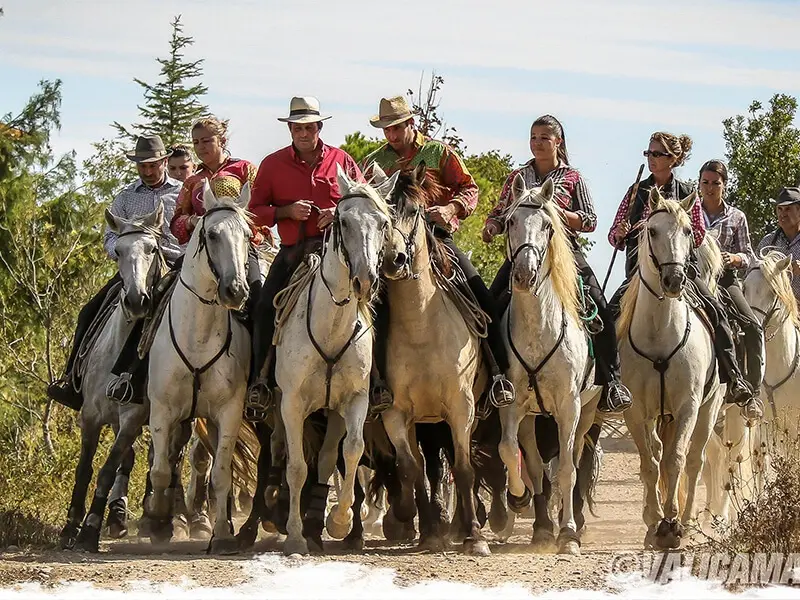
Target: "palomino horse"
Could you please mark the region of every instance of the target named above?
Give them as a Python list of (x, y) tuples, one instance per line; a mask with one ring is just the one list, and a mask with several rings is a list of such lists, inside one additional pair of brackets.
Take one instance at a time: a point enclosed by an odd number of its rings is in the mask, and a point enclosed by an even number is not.
[(247, 257), (251, 234), (249, 219), (245, 211), (250, 199), (249, 185), (245, 184), (238, 199), (215, 198), (206, 181), (203, 192), (205, 213), (192, 234), (176, 286), (151, 348), (148, 391), (151, 404), (150, 425), (154, 450), (154, 460), (150, 474), (153, 490), (148, 506), (150, 515), (161, 523), (154, 524), (151, 539), (157, 541), (171, 538), (170, 522), (178, 453), (188, 439), (190, 431), (188, 425), (196, 416), (210, 418), (218, 432), (212, 480), (217, 497), (216, 520), (209, 548), (214, 552), (236, 550), (237, 546), (227, 514), (228, 498), (231, 487), (231, 461), (242, 418), (250, 353), (250, 337), (244, 325), (234, 319), (232, 311), (242, 309), (249, 291), (246, 275)]
[(592, 425), (601, 388), (594, 385), (594, 372), (588, 337), (579, 314), (579, 277), (566, 232), (552, 199), (554, 190), (553, 182), (549, 179), (539, 188), (527, 188), (522, 176), (517, 175), (512, 182), (512, 201), (505, 213), (507, 228), (507, 257), (512, 262), (511, 280), (512, 290), (510, 306), (505, 316), (503, 329), (511, 358), (510, 378), (518, 391), (515, 403), (499, 409), (502, 433), (499, 450), (508, 472), (508, 501), (511, 508), (520, 511), (530, 503), (531, 495), (517, 470), (518, 448), (523, 447), (525, 464), (534, 487), (533, 494), (536, 516), (532, 543), (544, 548), (554, 543), (552, 524), (547, 513), (547, 500), (543, 492), (544, 463), (536, 440), (534, 421), (536, 414), (553, 415), (558, 429), (558, 453), (560, 457), (557, 478), (562, 500), (559, 540), (559, 551), (578, 555), (579, 547), (573, 500), (577, 466), (583, 449), (584, 436)]
[[(474, 420), (476, 394), (483, 390), (489, 375), (482, 362), (480, 340), (466, 321), (452, 297), (443, 291), (434, 274), (434, 254), (443, 255), (425, 221), (425, 208), (436, 193), (435, 184), (425, 177), (424, 166), (410, 174), (402, 173), (393, 195), (395, 210), (395, 230), (403, 239), (402, 249), (391, 246), (384, 263), (390, 312), (388, 333), (387, 380), (394, 394), (394, 404), (381, 415), (387, 434), (396, 451), (401, 487), (399, 497), (391, 499), (391, 516), (403, 522), (412, 521), (415, 512), (414, 487), (424, 489), (414, 424), (446, 421), (451, 429), (455, 452), (454, 476), (458, 491), (461, 521), (465, 528), (464, 549), (468, 554), (489, 555), (489, 548), (481, 533), (476, 514), (473, 490), (475, 475), (470, 459), (470, 438)], [(439, 530), (419, 542), (439, 550), (445, 545)], [(374, 165), (376, 181), (386, 176)]]
[(368, 395), (373, 343), (370, 306), (377, 292), (384, 248), (389, 235), (391, 220), (390, 210), (384, 198), (391, 192), (397, 178), (390, 179), (376, 190), (367, 184), (353, 182), (339, 166), (336, 174), (342, 197), (336, 209), (327, 244), (320, 259), (311, 254), (309, 274), (292, 282), (296, 286), (297, 302), (285, 319), (276, 348), (276, 381), (281, 390), (280, 415), (283, 424), (288, 462), (287, 469), (290, 503), (284, 553), (308, 553), (308, 543), (303, 534), (301, 511), (301, 493), (308, 473), (303, 449), (304, 423), (310, 414), (320, 409), (326, 409), (328, 419), (324, 442), (319, 452), (317, 485), (312, 488), (312, 503), (309, 509), (323, 514), (328, 494), (328, 482), (336, 467), (339, 444), (344, 435), (343, 452), (345, 475), (337, 505), (330, 511), (326, 529), (335, 538), (344, 538), (351, 529), (356, 471), (364, 450), (363, 430), (369, 406)]
[[(82, 387), (85, 401), (80, 411), (81, 449), (67, 522), (61, 533), (61, 548), (77, 548), (97, 552), (101, 527), (109, 494), (118, 469), (124, 458), (128, 474), (134, 458), (133, 445), (148, 417), (149, 408), (148, 403), (120, 405), (106, 398), (106, 388), (112, 376), (111, 370), (136, 321), (144, 317), (150, 307), (152, 290), (166, 267), (158, 246), (163, 219), (163, 207), (160, 203), (154, 212), (137, 219), (129, 220), (113, 215), (106, 209), (105, 217), (109, 227), (119, 235), (116, 247), (118, 267), (122, 282), (120, 299), (92, 346), (83, 368)], [(97, 484), (90, 510), (81, 528), (80, 524), (84, 515), (87, 490), (92, 476), (92, 464), (103, 425), (112, 425), (116, 439), (98, 476)], [(111, 534), (121, 537), (126, 531), (118, 529)], [(123, 486), (127, 491), (127, 475), (123, 474)]]
[[(673, 549), (680, 546), (684, 526), (695, 517), (695, 493), (705, 457), (705, 448), (717, 418), (723, 396), (723, 388), (719, 382), (712, 338), (700, 317), (695, 312), (685, 295), (686, 269), (693, 243), (693, 235), (688, 212), (696, 200), (694, 193), (680, 203), (663, 199), (657, 188), (653, 188), (649, 198), (651, 213), (644, 226), (639, 248), (639, 267), (622, 299), (622, 312), (618, 325), (623, 382), (633, 393), (634, 403), (624, 414), (626, 424), (637, 446), (641, 461), (640, 471), (645, 493), (643, 517), (647, 530), (644, 544)], [(710, 269), (715, 281), (721, 267), (719, 248), (711, 236), (706, 236), (700, 249), (701, 269)], [(678, 482), (685, 470), (688, 479), (686, 503), (679, 522)], [(659, 470), (666, 481), (666, 498), (662, 498), (658, 488)]]

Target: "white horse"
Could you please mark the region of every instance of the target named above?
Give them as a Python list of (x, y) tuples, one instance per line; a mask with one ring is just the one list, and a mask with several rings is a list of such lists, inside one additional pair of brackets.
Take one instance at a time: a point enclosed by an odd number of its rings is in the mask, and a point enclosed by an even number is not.
[(249, 219), (245, 211), (250, 199), (249, 185), (245, 184), (238, 199), (215, 197), (205, 181), (203, 195), (205, 213), (192, 233), (177, 284), (156, 334), (150, 353), (148, 392), (151, 404), (150, 425), (154, 449), (154, 461), (150, 473), (153, 489), (148, 511), (155, 520), (160, 520), (161, 527), (154, 526), (151, 540), (159, 541), (170, 538), (169, 518), (173, 500), (177, 453), (187, 441), (190, 430), (186, 425), (195, 417), (206, 417), (215, 425), (218, 433), (211, 480), (217, 495), (216, 520), (209, 548), (213, 552), (233, 551), (237, 546), (227, 514), (227, 500), (231, 487), (231, 461), (242, 418), (250, 353), (250, 337), (244, 325), (233, 318), (232, 311), (242, 309), (249, 292), (246, 274), (251, 231)]
[(543, 492), (544, 464), (536, 441), (534, 422), (535, 414), (551, 414), (558, 425), (559, 457), (557, 482), (561, 492), (562, 510), (560, 521), (559, 548), (562, 553), (580, 554), (573, 505), (573, 491), (576, 481), (576, 468), (583, 449), (583, 439), (593, 422), (601, 388), (594, 384), (594, 362), (590, 355), (588, 336), (579, 316), (578, 299), (579, 276), (566, 232), (553, 202), (554, 185), (549, 179), (540, 187), (528, 188), (520, 174), (512, 182), (512, 201), (505, 213), (507, 228), (507, 257), (511, 262), (512, 293), (510, 306), (503, 319), (503, 329), (511, 363), (509, 375), (517, 391), (516, 402), (499, 410), (502, 432), (499, 450), (508, 472), (508, 501), (513, 510), (521, 511), (530, 503), (531, 495), (517, 469), (519, 447), (524, 448), (524, 462), (534, 488), (534, 503), (537, 512), (532, 542), (544, 548), (555, 543), (552, 525), (546, 510), (547, 502)]
[[(106, 398), (107, 386), (112, 377), (111, 370), (136, 321), (144, 317), (151, 305), (151, 293), (166, 266), (158, 244), (163, 221), (163, 205), (159, 204), (154, 212), (132, 220), (116, 216), (106, 210), (105, 217), (110, 229), (119, 235), (116, 245), (117, 264), (122, 281), (119, 301), (93, 344), (83, 367), (82, 388), (84, 402), (79, 415), (81, 431), (81, 449), (67, 522), (60, 535), (62, 548), (76, 548), (97, 552), (102, 524), (109, 495), (113, 483), (115, 488), (114, 498), (119, 498), (126, 510), (127, 479), (134, 457), (133, 444), (147, 420), (149, 409), (148, 403), (121, 405)], [(97, 449), (102, 428), (110, 424), (115, 434), (115, 441), (99, 474), (93, 501), (82, 527), (87, 490), (92, 477), (92, 462)], [(126, 532), (124, 522), (114, 522), (111, 532), (113, 537), (123, 537)], [(117, 471), (124, 459), (128, 467), (117, 476)]]
[[(641, 463), (640, 472), (644, 487), (644, 506), (643, 517), (647, 530), (645, 546), (655, 545), (664, 548), (679, 548), (684, 531), (683, 527), (695, 518), (695, 493), (705, 457), (705, 448), (714, 427), (723, 397), (711, 335), (685, 297), (686, 267), (693, 242), (691, 225), (688, 213), (696, 200), (694, 193), (680, 203), (663, 199), (656, 187), (649, 196), (651, 213), (642, 230), (639, 247), (639, 268), (622, 300), (622, 312), (618, 326), (623, 381), (633, 394), (634, 403), (624, 414), (626, 424), (637, 446)], [(716, 275), (721, 267), (719, 248), (710, 236), (706, 236), (700, 251), (701, 261)], [(687, 478), (687, 498), (679, 521), (678, 482), (685, 471)], [(659, 472), (666, 481), (666, 498), (662, 498), (658, 488)]]
[(343, 454), (346, 467), (345, 475), (337, 505), (331, 510), (327, 523), (328, 532), (335, 538), (345, 538), (352, 525), (355, 475), (364, 449), (363, 429), (369, 407), (368, 394), (373, 342), (370, 307), (379, 287), (379, 271), (391, 221), (389, 208), (384, 198), (394, 186), (396, 178), (388, 180), (377, 191), (368, 185), (352, 181), (341, 168), (337, 167), (338, 184), (342, 197), (337, 206), (328, 241), (318, 265), (313, 265), (307, 276), (297, 283), (297, 303), (285, 320), (276, 349), (276, 381), (281, 390), (280, 409), (288, 455), (287, 474), (290, 502), (285, 554), (308, 553), (308, 543), (304, 536), (300, 503), (301, 491), (306, 481), (307, 469), (303, 447), (304, 422), (309, 415), (319, 409), (326, 409), (328, 419), (325, 439), (319, 453), (317, 489), (322, 491), (318, 499), (313, 492), (309, 512), (316, 508), (322, 516), (328, 491), (328, 482), (336, 467), (339, 443), (344, 435)]

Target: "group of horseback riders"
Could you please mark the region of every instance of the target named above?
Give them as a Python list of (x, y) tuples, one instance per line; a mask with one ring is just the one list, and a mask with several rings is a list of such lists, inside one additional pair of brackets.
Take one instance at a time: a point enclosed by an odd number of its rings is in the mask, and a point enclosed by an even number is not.
[[(192, 145), (199, 162), (196, 166), (187, 147), (167, 149), (158, 135), (138, 137), (135, 150), (125, 156), (135, 163), (140, 178), (120, 191), (109, 212), (128, 219), (150, 213), (161, 203), (166, 217), (159, 248), (174, 277), (180, 269), (182, 252), (204, 212), (202, 197), (206, 179), (216, 197), (237, 197), (245, 182), (252, 188), (249, 210), (253, 217), (248, 273), (250, 293), (245, 310), (253, 347), (249, 381), (249, 402), (265, 404), (274, 384), (274, 300), (307, 254), (321, 251), (325, 229), (331, 225), (340, 195), (336, 174), (338, 165), (355, 181), (368, 181), (376, 164), (388, 175), (423, 165), (441, 193), (426, 210), (428, 226), (454, 255), (471, 293), (490, 319), (483, 353), (495, 372), (492, 392), (497, 406), (513, 403), (515, 391), (504, 376), (510, 366), (499, 322), (509, 303), (510, 256), (488, 288), (465, 253), (454, 244), (453, 235), (478, 204), (478, 187), (459, 155), (443, 142), (429, 138), (416, 129), (413, 113), (404, 97), (383, 98), (370, 125), (383, 130), (387, 142), (365, 158), (360, 166), (344, 150), (325, 144), (319, 137), (326, 119), (314, 97), (294, 97), (288, 115), (277, 120), (287, 123), (292, 143), (265, 157), (258, 168), (246, 160), (233, 158), (228, 149), (227, 123), (211, 115), (192, 125)], [(603, 325), (593, 334), (597, 360), (596, 383), (604, 387), (598, 409), (609, 414), (623, 411), (631, 405), (631, 394), (620, 381), (615, 321), (621, 295), (637, 268), (638, 237), (649, 211), (648, 194), (655, 185), (666, 198), (681, 200), (692, 193), (694, 184), (678, 180), (673, 171), (687, 160), (692, 144), (690, 137), (654, 132), (644, 153), (651, 175), (632, 186), (625, 195), (608, 236), (613, 247), (626, 250), (626, 281), (608, 303), (578, 241), (579, 234), (595, 231), (597, 220), (589, 188), (579, 171), (570, 165), (563, 125), (553, 116), (546, 115), (534, 120), (530, 130), (531, 160), (510, 174), (495, 208), (488, 214), (482, 235), (486, 243), (505, 231), (503, 214), (515, 175), (522, 175), (528, 188), (552, 180), (561, 217), (571, 235), (573, 252), (582, 283)], [(724, 304), (708, 290), (695, 269), (687, 269), (713, 325), (721, 378), (728, 383), (727, 401), (742, 406), (745, 417), (758, 418), (761, 414), (759, 395), (764, 369), (763, 333), (744, 297), (738, 279), (754, 259), (745, 214), (723, 200), (728, 177), (725, 163), (711, 159), (699, 171), (699, 191), (703, 203), (695, 203), (691, 216), (696, 248), (709, 230), (717, 232), (726, 269), (721, 284), (732, 302)], [(49, 386), (49, 397), (78, 411), (83, 403), (73, 366), (86, 333), (113, 285), (120, 280), (118, 273), (81, 311), (64, 377)], [(142, 402), (146, 393), (147, 359), (140, 359), (136, 351), (143, 328), (136, 327), (118, 358), (107, 393), (112, 400)], [(800, 189), (785, 187), (775, 202), (780, 228), (766, 236), (758, 247), (775, 246), (794, 257), (793, 272), (800, 272)], [(392, 404), (392, 395), (385, 382), (387, 305), (379, 304), (375, 321), (375, 355), (370, 397), (370, 410), (376, 414)], [(272, 242), (271, 229), (277, 225), (281, 245), (262, 283), (257, 250), (259, 244)], [(740, 370), (729, 317), (734, 313), (745, 338), (745, 371)], [(117, 235), (107, 227), (104, 238), (106, 253), (114, 260)]]

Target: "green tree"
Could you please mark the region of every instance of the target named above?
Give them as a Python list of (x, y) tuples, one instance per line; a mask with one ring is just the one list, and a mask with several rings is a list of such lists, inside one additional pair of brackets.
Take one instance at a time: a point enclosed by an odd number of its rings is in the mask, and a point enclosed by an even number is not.
[(169, 44), (170, 50), (168, 58), (156, 58), (161, 67), (161, 79), (154, 85), (137, 78), (133, 78), (144, 90), (144, 104), (137, 107), (144, 122), (133, 126), (132, 131), (117, 122), (113, 124), (122, 137), (133, 138), (142, 134), (159, 134), (168, 147), (180, 144), (191, 145), (190, 128), (192, 123), (208, 112), (208, 107), (200, 102), (200, 98), (207, 93), (208, 88), (199, 82), (189, 86), (189, 80), (200, 79), (203, 74), (202, 64), (204, 60), (187, 61), (183, 52), (195, 42), (192, 37), (183, 35), (183, 26), (178, 15), (172, 22), (172, 34)]
[(377, 138), (368, 138), (359, 131), (345, 136), (345, 142), (339, 147), (349, 154), (359, 165), (363, 159), (372, 152), (378, 149), (384, 142)]
[(737, 115), (723, 121), (726, 153), (731, 180), (728, 187), (729, 201), (747, 214), (754, 245), (774, 226), (775, 217), (774, 210), (769, 200), (775, 198), (781, 187), (798, 185), (800, 181), (800, 131), (793, 124), (797, 109), (797, 101), (794, 97), (778, 93), (770, 99), (768, 108), (756, 100), (750, 105), (747, 116)]

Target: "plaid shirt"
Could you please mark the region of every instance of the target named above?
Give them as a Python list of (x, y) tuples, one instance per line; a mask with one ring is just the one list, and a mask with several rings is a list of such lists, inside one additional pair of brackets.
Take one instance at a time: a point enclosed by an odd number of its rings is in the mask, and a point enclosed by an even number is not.
[(560, 163), (558, 167), (540, 179), (536, 173), (533, 159), (522, 167), (511, 172), (504, 185), (497, 204), (490, 212), (486, 222), (492, 221), (504, 231), (505, 227), (502, 215), (506, 208), (511, 197), (511, 188), (516, 174), (522, 175), (528, 188), (541, 186), (548, 179), (552, 180), (554, 187), (554, 200), (562, 209), (577, 213), (581, 221), (580, 232), (593, 232), (597, 224), (596, 214), (588, 187), (579, 171), (564, 163)]
[[(777, 228), (775, 231), (768, 234), (760, 241), (757, 247), (757, 251), (760, 256), (762, 250), (768, 247), (783, 253), (788, 256), (791, 256), (793, 260), (800, 260), (800, 235), (796, 235), (790, 242), (781, 228)], [(800, 304), (800, 277), (792, 276), (792, 290), (799, 304)]]
[(707, 230), (714, 233), (719, 243), (721, 250), (739, 256), (742, 261), (742, 267), (738, 271), (740, 275), (749, 267), (754, 256), (750, 241), (748, 222), (744, 213), (740, 210), (723, 202), (723, 211), (711, 217), (703, 208), (703, 214)]
[[(113, 201), (109, 210), (112, 214), (127, 219), (133, 219), (153, 212), (159, 202), (163, 203), (164, 209), (164, 223), (162, 229), (164, 236), (160, 241), (160, 245), (166, 260), (173, 263), (183, 252), (169, 229), (169, 225), (174, 213), (177, 199), (182, 183), (167, 176), (165, 183), (158, 188), (154, 189), (148, 187), (139, 179), (122, 190)], [(118, 237), (107, 225), (104, 236), (104, 247), (109, 257), (116, 261), (115, 247)]]

